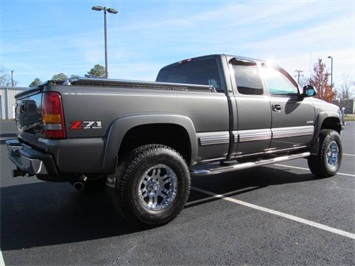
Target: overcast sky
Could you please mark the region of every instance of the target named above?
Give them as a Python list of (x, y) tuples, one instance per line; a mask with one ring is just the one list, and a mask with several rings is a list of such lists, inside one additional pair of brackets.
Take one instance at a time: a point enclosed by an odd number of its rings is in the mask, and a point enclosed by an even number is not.
[(92, 5), (100, 5), (117, 9), (119, 14), (107, 14), (109, 77), (119, 79), (154, 80), (159, 69), (165, 65), (183, 59), (202, 55), (218, 53), (232, 54), (275, 61), (295, 76), (295, 70), (304, 70), (303, 74), (308, 77), (315, 62), (320, 58), (324, 60), (330, 73), (331, 60), (327, 56), (332, 56), (334, 60), (334, 81), (336, 86), (342, 83), (344, 73), (355, 77), (355, 0), (320, 0), (316, 1), (304, 0), (293, 1), (269, 0), (237, 0), (231, 1), (201, 0), (114, 0), (0, 0), (1, 36), (0, 63), (10, 73), (14, 69), (14, 78), (20, 86), (27, 86), (37, 77), (43, 81), (51, 79), (53, 75), (63, 72), (68, 76), (73, 74), (83, 76), (96, 64), (104, 65), (104, 40), (103, 29), (104, 13), (91, 10)]

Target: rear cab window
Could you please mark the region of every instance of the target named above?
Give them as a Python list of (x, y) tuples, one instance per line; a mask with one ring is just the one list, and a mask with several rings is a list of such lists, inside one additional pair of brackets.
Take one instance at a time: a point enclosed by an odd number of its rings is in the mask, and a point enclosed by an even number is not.
[(179, 62), (165, 67), (161, 69), (156, 79), (157, 82), (180, 83), (186, 84), (209, 85), (211, 86), (219, 92), (223, 92), (220, 76), (216, 60), (212, 58), (210, 59), (200, 59), (192, 59), (184, 60)]

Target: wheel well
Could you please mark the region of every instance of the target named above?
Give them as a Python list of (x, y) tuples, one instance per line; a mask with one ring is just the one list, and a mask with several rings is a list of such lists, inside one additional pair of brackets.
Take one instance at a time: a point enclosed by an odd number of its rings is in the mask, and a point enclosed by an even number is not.
[(341, 128), (340, 121), (336, 118), (335, 118), (329, 117), (331, 118), (326, 118), (323, 122), (321, 129), (331, 129), (336, 130), (339, 134), (341, 130)]
[(123, 138), (121, 146), (119, 150), (119, 157), (131, 150), (137, 147), (147, 144), (160, 144), (168, 146), (174, 149), (180, 153), (188, 164), (190, 163), (191, 155), (191, 149), (190, 140), (187, 132), (182, 126), (171, 124), (150, 124), (146, 125), (137, 126), (129, 130)]

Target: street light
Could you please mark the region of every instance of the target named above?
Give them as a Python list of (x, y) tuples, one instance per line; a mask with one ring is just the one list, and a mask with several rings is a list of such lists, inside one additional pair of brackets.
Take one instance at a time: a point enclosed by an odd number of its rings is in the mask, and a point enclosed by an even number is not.
[(118, 12), (116, 9), (99, 6), (94, 6), (93, 5), (92, 10), (97, 11), (104, 11), (104, 35), (105, 53), (105, 76), (106, 80), (108, 78), (108, 74), (107, 51), (107, 24), (106, 13), (108, 12), (112, 14), (117, 14)]
[(330, 73), (331, 77), (331, 86), (333, 86), (333, 57), (331, 56), (329, 56), (327, 57), (331, 59), (331, 75)]

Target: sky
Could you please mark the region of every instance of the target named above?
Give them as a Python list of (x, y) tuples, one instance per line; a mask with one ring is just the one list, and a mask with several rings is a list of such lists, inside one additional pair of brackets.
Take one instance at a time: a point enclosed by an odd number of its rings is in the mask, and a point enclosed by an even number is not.
[(107, 14), (108, 50), (108, 70), (110, 78), (153, 81), (162, 66), (181, 60), (202, 55), (223, 53), (275, 61), (294, 76), (299, 69), (306, 79), (313, 73), (313, 65), (321, 58), (331, 73), (331, 61), (327, 56), (333, 56), (333, 80), (337, 88), (342, 84), (345, 76), (355, 78), (355, 0), (233, 0), (114, 0), (1, 0), (0, 7), (0, 64), (10, 75), (12, 69), (17, 86), (27, 86), (36, 78), (45, 81), (60, 73), (83, 76), (96, 64), (105, 65), (104, 56), (104, 12), (91, 10), (92, 6), (99, 5), (117, 9), (119, 14)]

